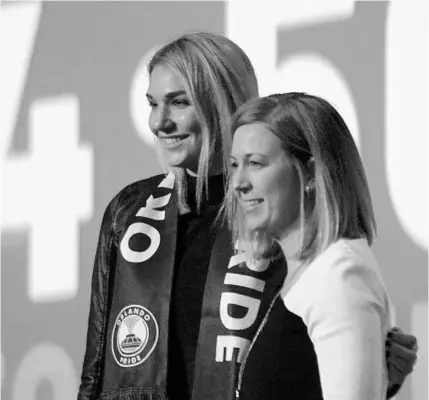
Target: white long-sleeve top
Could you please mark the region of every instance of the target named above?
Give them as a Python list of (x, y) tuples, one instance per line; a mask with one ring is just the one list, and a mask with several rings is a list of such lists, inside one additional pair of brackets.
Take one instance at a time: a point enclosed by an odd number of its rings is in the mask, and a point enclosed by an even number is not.
[(351, 240), (341, 239), (331, 245), (308, 265), (304, 266), (288, 262), (288, 275), (281, 293), (284, 303), (289, 310), (303, 319), (316, 352), (324, 400), (385, 400), (388, 381), (385, 359), (385, 337), (391, 325), (389, 300), (381, 274), (374, 256), (365, 239)]

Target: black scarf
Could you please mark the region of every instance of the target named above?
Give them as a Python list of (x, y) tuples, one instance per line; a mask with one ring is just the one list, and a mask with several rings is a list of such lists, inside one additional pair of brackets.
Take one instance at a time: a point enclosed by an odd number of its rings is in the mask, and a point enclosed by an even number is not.
[[(120, 235), (107, 336), (102, 395), (102, 399), (141, 400), (166, 399), (166, 386), (169, 313), (175, 254), (178, 208), (173, 176), (169, 174), (148, 193), (142, 194), (141, 201), (137, 202), (124, 230)], [(284, 279), (284, 268), (268, 268), (268, 260), (256, 267), (251, 264), (247, 267), (243, 253), (235, 254), (231, 244), (231, 235), (225, 226), (219, 225), (211, 257), (204, 294), (194, 374), (193, 400), (230, 399), (234, 398), (238, 369), (278, 287)]]

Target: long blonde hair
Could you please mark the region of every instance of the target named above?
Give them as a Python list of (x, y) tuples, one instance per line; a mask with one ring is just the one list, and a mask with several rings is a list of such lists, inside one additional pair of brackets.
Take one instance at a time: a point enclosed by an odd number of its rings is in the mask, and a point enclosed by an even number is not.
[[(195, 32), (185, 34), (164, 46), (155, 53), (148, 66), (149, 76), (157, 65), (167, 65), (179, 73), (185, 81), (186, 89), (195, 108), (197, 116), (201, 125), (202, 137), (202, 147), (199, 159), (196, 193), (196, 201), (199, 208), (205, 191), (207, 193), (209, 167), (216, 151), (221, 151), (224, 171), (228, 168), (231, 143), (230, 123), (232, 116), (239, 106), (252, 98), (258, 97), (258, 88), (257, 81), (252, 64), (242, 49), (233, 42), (222, 35), (206, 32)], [(180, 205), (186, 206), (186, 182), (184, 168), (171, 168), (176, 177)]]
[[(342, 117), (328, 102), (316, 96), (295, 92), (293, 93), (277, 94), (249, 101), (238, 110), (234, 117), (231, 128), (232, 135), (240, 126), (256, 123), (261, 123), (280, 140), (284, 151), (293, 160), (300, 179), (300, 201), (301, 259), (311, 259), (339, 238), (356, 238), (365, 237), (371, 246), (376, 234), (376, 224), (371, 197), (363, 164), (354, 140)], [(247, 236), (234, 189), (229, 185), (223, 209), (227, 211), (229, 221), (236, 238)], [(306, 185), (308, 190), (303, 190)]]

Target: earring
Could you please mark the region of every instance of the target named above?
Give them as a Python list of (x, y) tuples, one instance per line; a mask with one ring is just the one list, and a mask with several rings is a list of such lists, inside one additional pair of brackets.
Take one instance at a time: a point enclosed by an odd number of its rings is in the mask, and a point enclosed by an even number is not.
[(314, 183), (310, 182), (306, 184), (304, 188), (305, 193), (308, 194), (309, 194), (314, 187)]

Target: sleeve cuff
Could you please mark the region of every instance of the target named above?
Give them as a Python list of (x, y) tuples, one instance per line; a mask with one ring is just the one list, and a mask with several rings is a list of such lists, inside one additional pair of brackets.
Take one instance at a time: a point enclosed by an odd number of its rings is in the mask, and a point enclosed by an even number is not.
[(389, 399), (395, 396), (399, 391), (401, 387), (401, 385), (397, 384), (392, 384), (394, 385), (389, 385), (388, 390), (387, 388), (387, 393), (386, 398)]

